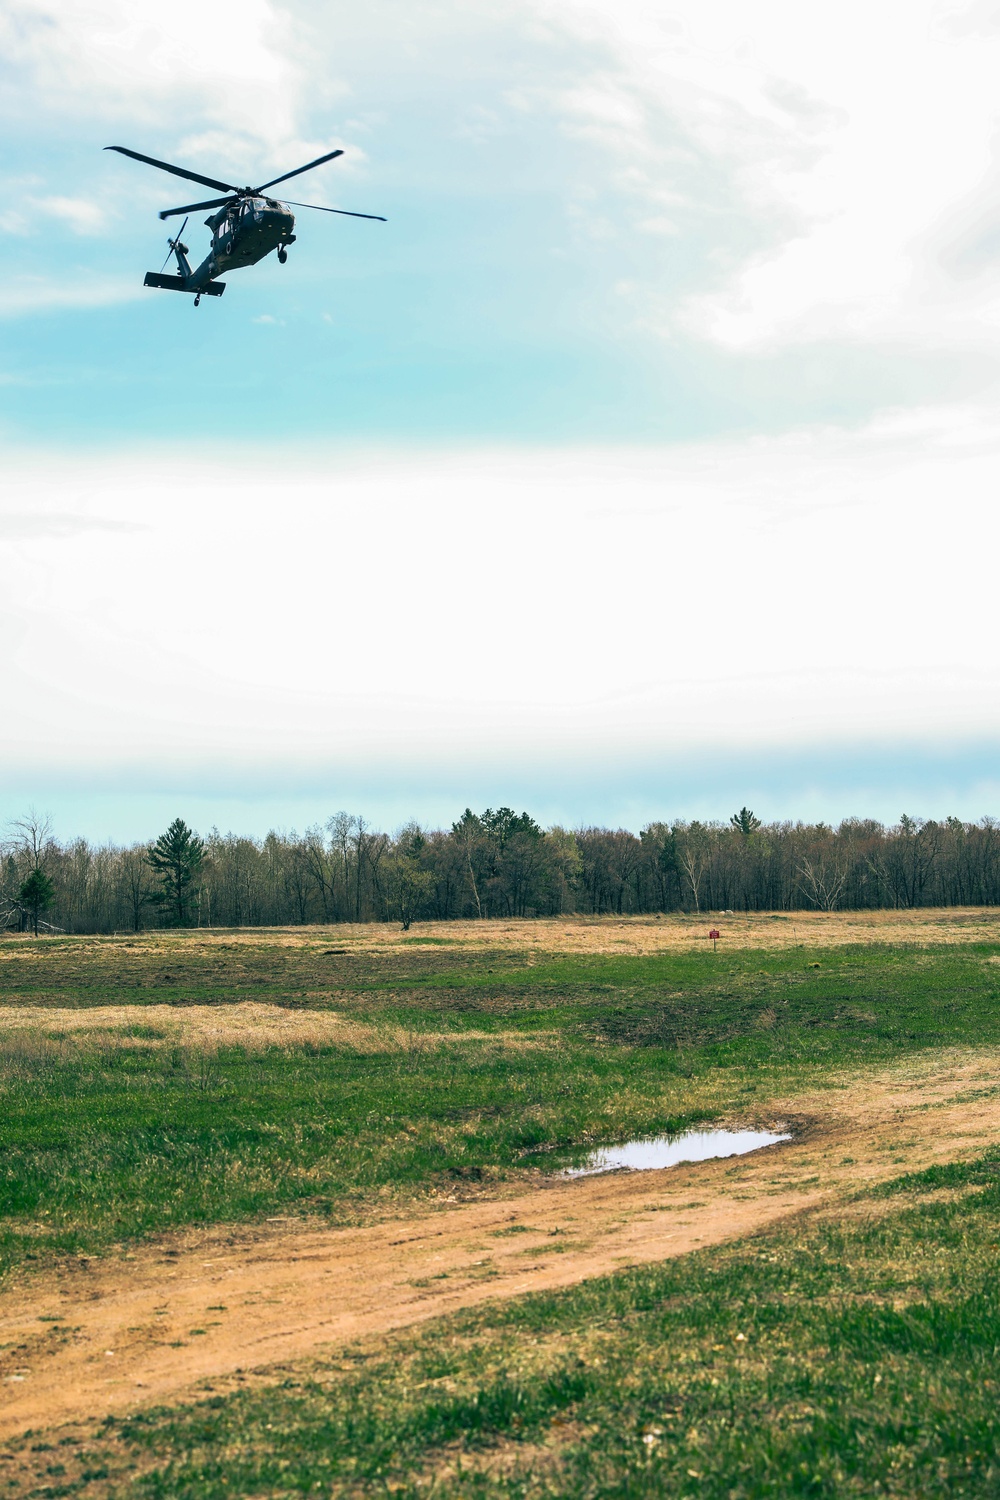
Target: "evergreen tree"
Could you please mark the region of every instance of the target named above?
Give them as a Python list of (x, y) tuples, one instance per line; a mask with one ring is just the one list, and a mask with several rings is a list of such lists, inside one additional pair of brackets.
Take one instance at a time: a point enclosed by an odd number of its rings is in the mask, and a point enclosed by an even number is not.
[(189, 925), (189, 905), (197, 890), (197, 878), (204, 855), (205, 845), (181, 819), (177, 817), (146, 854), (148, 861), (160, 878), (161, 888), (159, 900), (166, 912), (169, 925), (181, 927)]
[(730, 820), (730, 825), (742, 835), (744, 839), (748, 839), (762, 827), (761, 822), (748, 807), (744, 805), (739, 812), (733, 815)]
[(55, 894), (54, 884), (41, 868), (35, 868), (19, 887), (18, 900), (24, 914), (31, 923), (34, 935), (38, 937), (40, 914), (51, 905)]

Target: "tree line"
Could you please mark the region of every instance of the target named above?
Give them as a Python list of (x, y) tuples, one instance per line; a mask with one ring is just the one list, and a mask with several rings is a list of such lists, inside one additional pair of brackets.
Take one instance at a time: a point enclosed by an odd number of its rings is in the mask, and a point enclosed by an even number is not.
[(228, 927), (383, 921), (403, 924), (439, 919), (607, 914), (815, 909), (823, 910), (1000, 904), (1000, 824), (988, 817), (978, 822), (902, 818), (893, 826), (853, 817), (838, 824), (762, 823), (746, 806), (726, 821), (651, 822), (637, 834), (625, 829), (542, 827), (528, 814), (503, 807), (476, 814), (469, 808), (446, 831), (409, 824), (391, 835), (372, 826), (363, 818), (343, 811), (301, 833), (272, 831), (261, 840), (214, 830), (201, 837), (178, 818), (151, 845), (93, 845), (83, 838), (60, 842), (47, 819), (31, 814), (11, 822), (0, 856), (0, 931), (116, 932), (161, 927)]

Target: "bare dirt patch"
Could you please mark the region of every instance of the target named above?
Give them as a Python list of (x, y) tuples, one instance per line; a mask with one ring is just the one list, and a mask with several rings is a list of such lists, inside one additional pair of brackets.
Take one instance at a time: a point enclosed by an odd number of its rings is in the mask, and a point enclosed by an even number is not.
[(356, 1337), (410, 1325), (487, 1299), (564, 1286), (630, 1265), (659, 1260), (744, 1235), (802, 1210), (836, 1207), (867, 1185), (939, 1162), (973, 1157), (1000, 1138), (1000, 1054), (959, 1051), (910, 1061), (879, 1073), (833, 1080), (835, 1086), (780, 1101), (769, 1123), (792, 1122), (796, 1139), (750, 1156), (650, 1172), (545, 1182), (528, 1192), (518, 1183), (497, 1195), (371, 1226), (334, 1230), (294, 1219), (275, 1220), (253, 1230), (217, 1228), (144, 1244), (131, 1255), (65, 1263), (48, 1272), (19, 1276), (0, 1296), (0, 1376), (3, 1386), (0, 1438), (171, 1399), (213, 1380), (338, 1348)]

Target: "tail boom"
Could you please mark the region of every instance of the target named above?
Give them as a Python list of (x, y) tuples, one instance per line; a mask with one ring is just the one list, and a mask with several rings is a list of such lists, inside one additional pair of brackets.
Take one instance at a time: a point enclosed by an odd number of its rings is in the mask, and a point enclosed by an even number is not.
[(221, 296), (225, 290), (225, 283), (214, 281), (207, 282), (200, 286), (191, 284), (186, 277), (153, 272), (147, 272), (144, 278), (144, 286), (149, 287), (187, 292), (193, 295)]

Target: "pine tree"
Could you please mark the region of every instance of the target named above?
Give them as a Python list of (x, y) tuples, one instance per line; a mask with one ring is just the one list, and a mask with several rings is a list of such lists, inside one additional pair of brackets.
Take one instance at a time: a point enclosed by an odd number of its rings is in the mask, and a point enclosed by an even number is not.
[(159, 876), (161, 885), (159, 900), (166, 912), (169, 925), (181, 927), (189, 925), (189, 905), (197, 889), (197, 877), (204, 855), (204, 844), (181, 819), (177, 817), (146, 854), (148, 861)]
[(742, 835), (747, 840), (762, 827), (761, 822), (748, 807), (744, 805), (739, 812), (733, 815), (730, 820), (730, 825)]
[(18, 901), (23, 911), (31, 922), (34, 936), (38, 937), (40, 914), (52, 904), (55, 892), (54, 884), (41, 868), (35, 868), (21, 885), (18, 892)]

